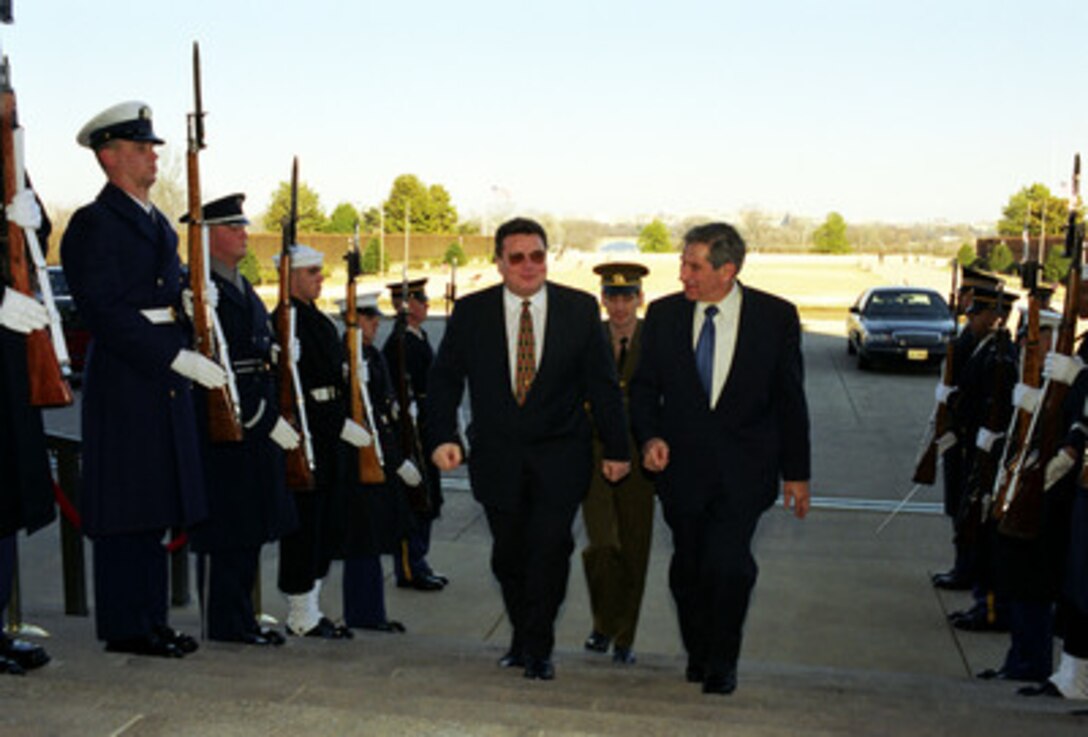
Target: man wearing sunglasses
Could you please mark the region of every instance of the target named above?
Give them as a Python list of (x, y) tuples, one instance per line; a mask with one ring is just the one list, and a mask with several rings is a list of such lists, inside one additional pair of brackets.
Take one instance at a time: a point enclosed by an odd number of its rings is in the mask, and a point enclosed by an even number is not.
[(427, 400), (429, 445), (435, 465), (444, 472), (458, 467), (464, 452), (457, 440), (457, 409), (467, 384), (470, 393), (472, 422), (468, 430), (470, 479), (475, 497), (484, 507), (493, 540), (491, 567), (501, 587), (506, 612), (513, 630), (510, 648), (498, 665), (523, 668), (526, 679), (553, 679), (554, 620), (565, 595), (573, 546), (572, 523), (589, 485), (592, 469), (590, 409), (604, 448), (601, 473), (613, 482), (630, 472), (623, 400), (596, 301), (591, 295), (547, 282), (547, 238), (544, 229), (532, 219), (518, 218), (502, 224), (495, 235), (495, 259), (503, 284), (466, 296), (457, 302), (431, 372)]

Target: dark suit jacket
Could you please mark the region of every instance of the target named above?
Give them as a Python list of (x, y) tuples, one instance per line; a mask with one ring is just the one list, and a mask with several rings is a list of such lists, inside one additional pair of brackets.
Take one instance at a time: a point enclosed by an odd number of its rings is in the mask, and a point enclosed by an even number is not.
[(139, 310), (180, 305), (181, 266), (177, 251), (177, 236), (163, 214), (155, 209), (153, 220), (132, 198), (111, 183), (105, 186), (95, 201), (79, 209), (73, 216), (62, 239), (61, 252), (65, 275), (78, 309), (92, 335), (84, 377), (82, 403), (82, 505), (84, 530), (87, 534), (136, 532), (191, 524), (206, 515), (205, 492), (195, 422), (191, 382), (169, 368), (180, 349), (190, 346), (190, 332), (182, 323), (152, 324)]
[(444, 442), (456, 442), (457, 411), (466, 383), (470, 392), (472, 417), (468, 432), (471, 453), (469, 468), (474, 495), (481, 503), (502, 507), (516, 505), (526, 478), (531, 478), (546, 492), (539, 498), (571, 509), (584, 498), (591, 472), (591, 427), (585, 403), (590, 405), (609, 460), (628, 461), (625, 412), (613, 361), (602, 330), (597, 302), (588, 294), (547, 282), (547, 316), (542, 359), (524, 405), (519, 407), (512, 391), (501, 285), (468, 295), (456, 303), (430, 375), (427, 401), (429, 450)]
[(808, 480), (810, 471), (809, 422), (804, 392), (799, 320), (795, 307), (781, 298), (744, 286), (732, 367), (713, 410), (697, 375), (692, 343), (693, 303), (678, 292), (651, 303), (643, 325), (640, 359), (629, 389), (633, 431), (640, 446), (653, 437), (663, 438), (670, 447), (670, 463), (657, 479), (657, 491), (665, 507), (679, 513), (697, 513), (713, 496), (724, 493), (747, 510), (758, 513), (772, 505), (777, 497), (779, 480)]

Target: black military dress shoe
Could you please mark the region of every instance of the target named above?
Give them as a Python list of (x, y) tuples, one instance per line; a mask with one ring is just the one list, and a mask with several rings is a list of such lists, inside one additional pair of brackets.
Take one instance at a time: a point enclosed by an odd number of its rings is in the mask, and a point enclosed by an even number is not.
[(989, 668), (977, 673), (976, 677), (983, 680), (998, 680), (1009, 681), (1038, 682), (1045, 679), (1045, 676), (1042, 677), (1012, 672), (1003, 668), (999, 669), (995, 669)]
[(613, 650), (612, 659), (613, 663), (624, 665), (634, 665), (637, 661), (633, 648), (616, 646)]
[(584, 642), (584, 648), (589, 651), (601, 653), (607, 653), (611, 643), (611, 638), (593, 629)]
[(163, 640), (173, 644), (184, 654), (190, 654), (196, 651), (199, 647), (197, 641), (191, 636), (166, 626), (159, 626), (155, 628), (155, 635)]
[(1043, 696), (1057, 698), (1065, 698), (1061, 691), (1050, 681), (1048, 680), (1035, 685), (1022, 687), (1017, 690), (1018, 695), (1030, 697), (1034, 697)]
[(21, 675), (25, 675), (25, 670), (15, 661), (2, 656), (0, 656), (0, 674)]
[(973, 612), (954, 618), (950, 618), (951, 624), (956, 628), (964, 631), (981, 632), (1008, 632), (1008, 624), (996, 618), (991, 619), (985, 612)]
[(553, 680), (555, 677), (555, 672), (554, 665), (550, 659), (544, 658), (535, 658), (527, 657), (524, 673), (524, 677), (532, 680)]
[(432, 576), (418, 576), (411, 579), (404, 579), (398, 580), (396, 584), (398, 588), (406, 588), (421, 591), (441, 591), (445, 586), (439, 578)]
[(405, 626), (397, 620), (387, 620), (373, 624), (359, 625), (355, 628), (388, 633), (402, 633), (406, 632)]
[(737, 675), (735, 667), (720, 673), (707, 673), (703, 681), (702, 690), (703, 694), (716, 694), (727, 695), (732, 693), (736, 690), (737, 684)]
[(17, 664), (23, 670), (31, 670), (45, 665), (50, 661), (50, 657), (43, 647), (21, 639), (12, 638), (0, 633), (0, 657), (4, 658)]
[(524, 667), (526, 664), (526, 660), (525, 656), (511, 649), (500, 658), (497, 662), (498, 666), (502, 668), (509, 668)]
[(352, 639), (354, 635), (348, 627), (341, 625), (336, 625), (326, 617), (321, 617), (318, 623), (306, 632), (297, 632), (289, 626), (285, 627), (288, 635), (304, 637), (328, 639)]
[(451, 580), (444, 574), (432, 571), (430, 577), (438, 581), (444, 587), (448, 585)]
[(932, 585), (936, 588), (944, 590), (969, 590), (972, 586), (971, 581), (965, 577), (958, 575), (951, 571), (935, 574), (931, 578)]
[(136, 655), (172, 658), (181, 658), (186, 654), (174, 643), (164, 639), (155, 633), (140, 637), (107, 641), (105, 648), (107, 652), (124, 653)]

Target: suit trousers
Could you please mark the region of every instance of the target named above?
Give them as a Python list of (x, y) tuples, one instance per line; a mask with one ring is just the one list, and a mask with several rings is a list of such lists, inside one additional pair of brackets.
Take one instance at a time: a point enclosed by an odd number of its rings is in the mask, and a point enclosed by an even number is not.
[(166, 626), (168, 617), (168, 555), (162, 542), (166, 529), (100, 536), (93, 539), (93, 563), (96, 631), (98, 639), (108, 641), (147, 637), (158, 627)]
[(377, 554), (344, 558), (342, 589), (344, 619), (347, 626), (352, 628), (373, 626), (383, 623), (387, 620), (384, 595), (384, 579), (381, 559)]
[(751, 551), (751, 543), (761, 512), (742, 508), (718, 496), (701, 509), (679, 514), (665, 505), (665, 519), (672, 532), (674, 550), (669, 569), (669, 583), (677, 608), (682, 639), (691, 665), (702, 667), (709, 674), (723, 673), (735, 666), (739, 656), (743, 628), (751, 593), (758, 575), (758, 567)]
[(491, 568), (500, 586), (507, 615), (513, 629), (511, 650), (538, 659), (550, 658), (554, 645), (554, 622), (565, 596), (574, 543), (571, 529), (578, 507), (547, 506), (525, 496), (515, 508), (485, 505), (485, 511), (492, 537)]
[(258, 572), (260, 551), (259, 547), (215, 551), (197, 556), (197, 577), (202, 609), (204, 616), (204, 636), (209, 640), (238, 641), (247, 633), (257, 632), (258, 628), (253, 602), (254, 585)]
[(284, 594), (291, 595), (305, 594), (313, 589), (315, 582), (323, 578), (328, 572), (331, 560), (326, 543), (321, 537), (325, 522), (327, 492), (319, 489), (308, 492), (295, 492), (294, 496), (299, 526), (291, 533), (280, 538), (280, 558), (278, 576), (278, 587)]

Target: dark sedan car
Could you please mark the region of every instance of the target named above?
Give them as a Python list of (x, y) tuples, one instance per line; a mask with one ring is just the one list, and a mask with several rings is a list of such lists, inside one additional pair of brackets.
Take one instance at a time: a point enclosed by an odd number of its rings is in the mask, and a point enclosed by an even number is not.
[(872, 287), (860, 295), (847, 316), (847, 347), (849, 355), (857, 355), (858, 368), (869, 368), (875, 360), (882, 359), (932, 364), (938, 363), (944, 357), (948, 343), (955, 337), (956, 325), (945, 300), (938, 292), (924, 287)]

